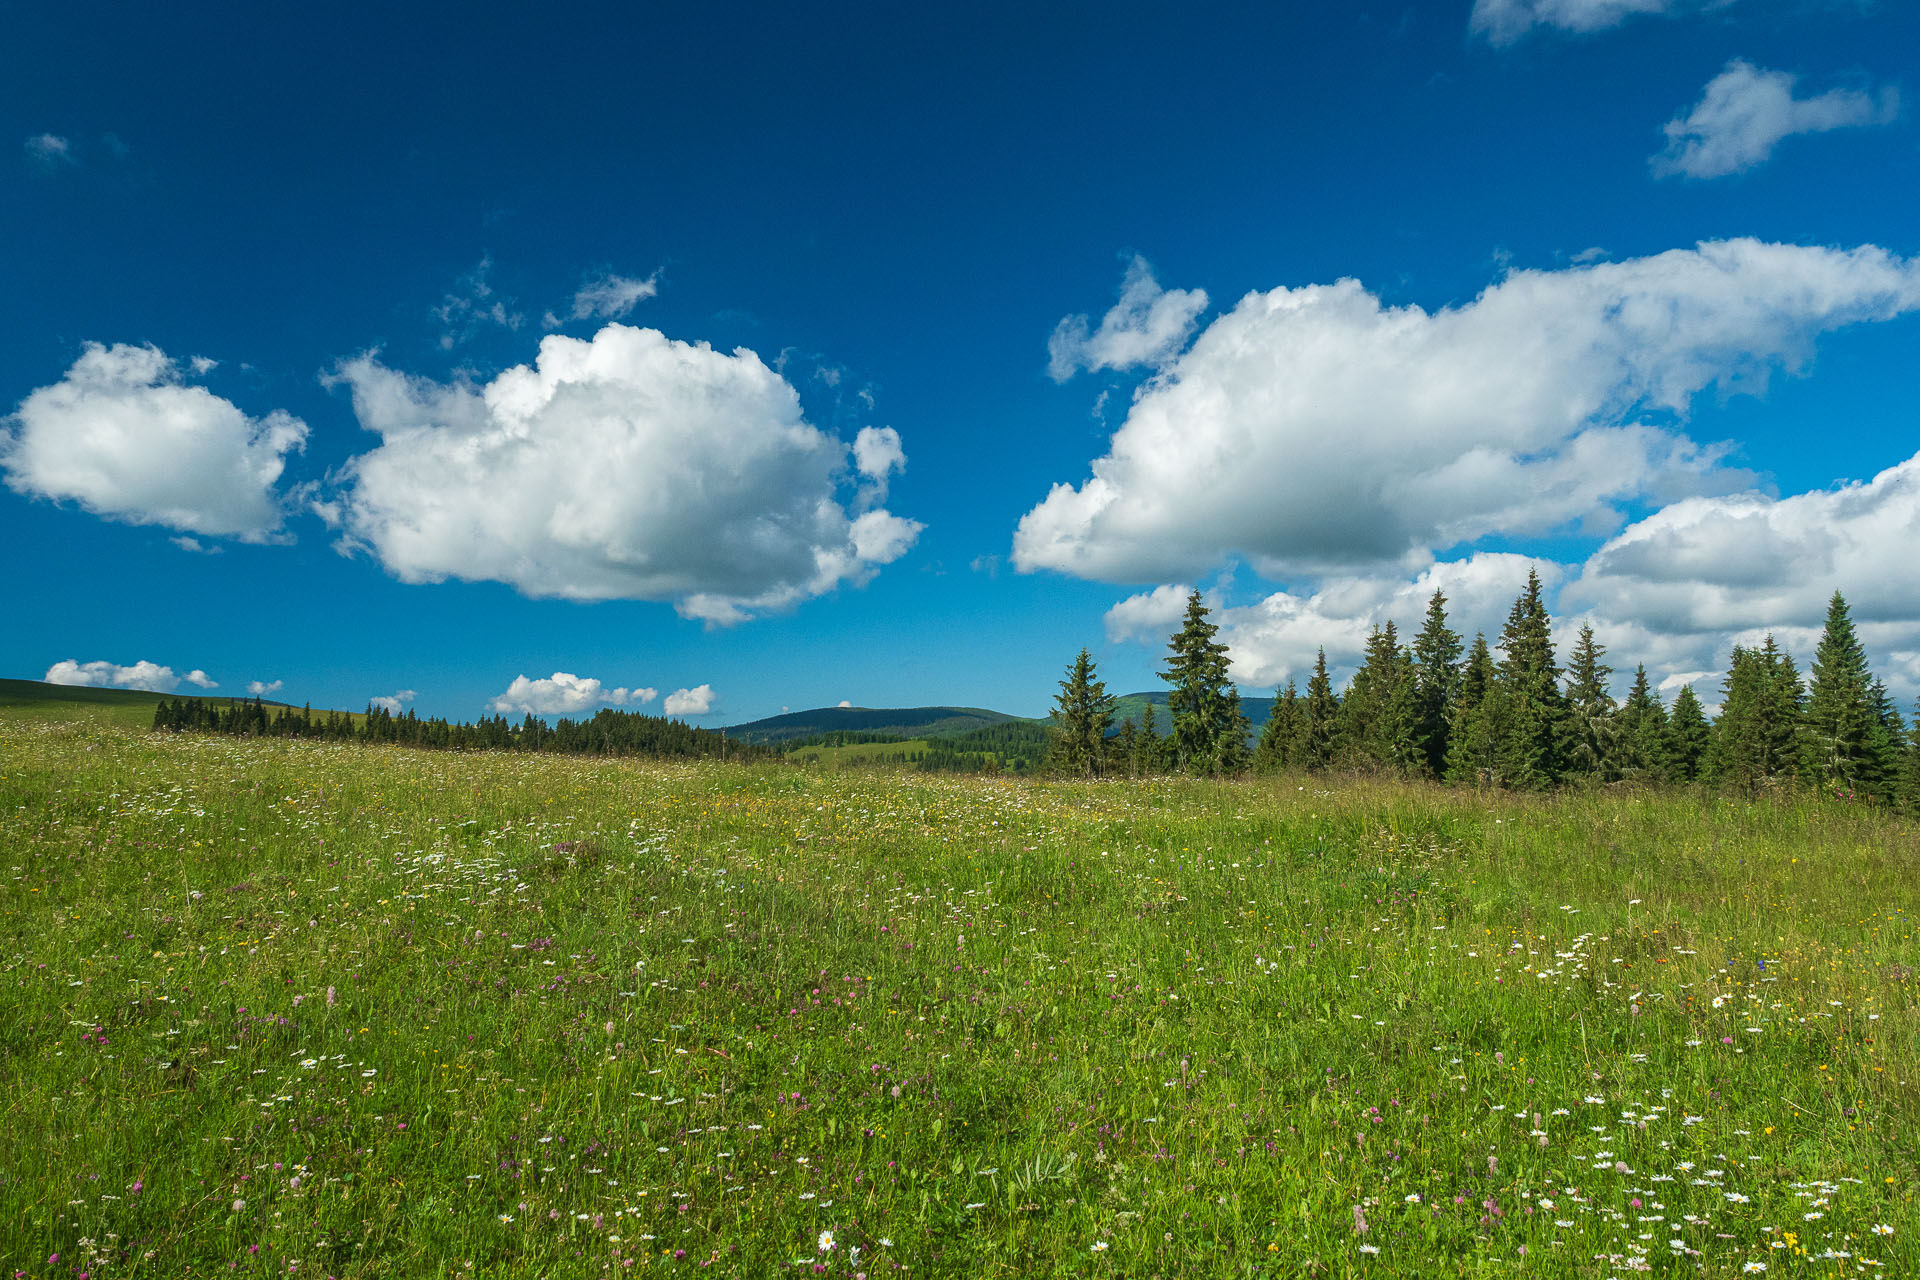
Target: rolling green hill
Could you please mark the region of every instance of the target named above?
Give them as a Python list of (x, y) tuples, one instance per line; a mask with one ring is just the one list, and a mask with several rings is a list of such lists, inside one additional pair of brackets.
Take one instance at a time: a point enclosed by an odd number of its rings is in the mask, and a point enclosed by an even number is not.
[[(1168, 704), (1168, 694), (1164, 691), (1149, 691), (1117, 696), (1113, 723), (1116, 729), (1120, 724), (1129, 720), (1138, 724), (1149, 701), (1154, 705), (1155, 728), (1163, 735), (1168, 732), (1171, 720)], [(1242, 692), (1241, 705), (1250, 725), (1250, 741), (1256, 740), (1271, 712), (1275, 699), (1271, 697), (1251, 697)]]
[(986, 709), (945, 706), (882, 709), (833, 707), (786, 714), (732, 726), (721, 730), (730, 738), (756, 744), (772, 744), (836, 732), (887, 733), (906, 739), (934, 739), (954, 737), (983, 728), (1028, 719)]
[[(47, 720), (89, 720), (144, 729), (151, 724), (156, 704), (163, 700), (177, 701), (185, 697), (200, 697), (220, 703), (236, 700), (220, 695), (161, 694), (147, 691), (59, 685), (30, 680), (0, 679), (0, 710)], [(287, 705), (279, 702), (266, 702), (268, 706)]]

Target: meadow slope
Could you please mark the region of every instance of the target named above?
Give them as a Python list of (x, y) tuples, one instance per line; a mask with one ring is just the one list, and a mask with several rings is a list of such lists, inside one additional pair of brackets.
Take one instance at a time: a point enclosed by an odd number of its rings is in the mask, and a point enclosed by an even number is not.
[(1512, 798), (1356, 781), (1064, 783), (505, 755), (169, 736), (0, 713), (0, 1263), (11, 1277), (778, 1275), (895, 1276), (1920, 1275), (1917, 835), (1905, 821), (1833, 803), (1633, 792)]

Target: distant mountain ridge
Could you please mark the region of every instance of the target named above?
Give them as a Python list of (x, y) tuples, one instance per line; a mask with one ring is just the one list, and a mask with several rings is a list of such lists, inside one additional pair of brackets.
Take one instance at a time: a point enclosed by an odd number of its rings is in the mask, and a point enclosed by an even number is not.
[[(722, 728), (727, 737), (756, 744), (772, 744), (836, 732), (892, 733), (902, 738), (938, 739), (959, 736), (981, 728), (1013, 722), (1045, 724), (1047, 717), (1026, 717), (980, 708), (945, 706), (904, 708), (828, 707), (780, 715)], [(1119, 695), (1115, 701), (1114, 729), (1127, 720), (1139, 723), (1149, 702), (1154, 706), (1156, 728), (1164, 735), (1172, 723), (1165, 690)], [(1241, 705), (1249, 720), (1250, 734), (1256, 736), (1270, 715), (1275, 698), (1242, 696)]]
[[(1132, 721), (1137, 725), (1145, 714), (1146, 704), (1153, 703), (1156, 730), (1163, 735), (1168, 732), (1171, 721), (1167, 691), (1148, 691), (1117, 696), (1115, 702), (1114, 725), (1116, 729), (1123, 722)], [(1241, 707), (1249, 722), (1250, 736), (1256, 738), (1270, 715), (1276, 699), (1272, 697), (1254, 697), (1242, 693)]]
[(755, 744), (772, 744), (834, 732), (891, 733), (906, 738), (951, 738), (985, 727), (1032, 719), (980, 708), (945, 706), (925, 706), (909, 708), (827, 707), (776, 716), (723, 728), (721, 732), (730, 738)]

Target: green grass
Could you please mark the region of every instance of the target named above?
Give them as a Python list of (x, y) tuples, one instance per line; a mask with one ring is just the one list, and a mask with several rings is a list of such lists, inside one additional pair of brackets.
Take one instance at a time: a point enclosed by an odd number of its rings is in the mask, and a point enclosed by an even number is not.
[(169, 695), (140, 691), (51, 685), (35, 681), (0, 679), (0, 713), (13, 723), (29, 720), (52, 722), (88, 721), (143, 730), (151, 725), (156, 704)]
[(868, 767), (904, 754), (925, 753), (932, 745), (926, 738), (893, 742), (853, 744), (800, 748), (786, 754), (790, 763), (836, 769)]
[(1809, 801), (1751, 804), (1677, 792), (1484, 798), (1435, 788), (1303, 781), (1050, 784), (878, 772), (525, 757), (153, 735), (0, 713), (0, 1266), (27, 1276), (582, 1276), (599, 1274), (958, 1276), (1539, 1276), (1920, 1274), (1916, 833), (1883, 813)]

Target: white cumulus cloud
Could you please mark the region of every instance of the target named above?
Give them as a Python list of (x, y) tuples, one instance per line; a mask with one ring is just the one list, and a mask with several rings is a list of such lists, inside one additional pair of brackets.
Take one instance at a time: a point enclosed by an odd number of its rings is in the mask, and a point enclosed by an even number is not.
[(402, 689), (390, 695), (370, 697), (369, 704), (374, 707), (382, 708), (395, 715), (400, 714), (406, 704), (413, 701), (417, 695), (413, 689)]
[(184, 384), (178, 365), (154, 346), (88, 344), (60, 382), (32, 392), (0, 429), (0, 464), (10, 488), (27, 495), (74, 502), (94, 514), (131, 524), (159, 525), (195, 534), (262, 542), (277, 536), (284, 516), (280, 484), (288, 454), (304, 447), (307, 425), (279, 410), (257, 420), (203, 387)]
[(886, 501), (890, 475), (905, 470), (906, 458), (898, 431), (891, 427), (864, 427), (857, 433), (853, 446), (853, 456), (856, 470), (864, 481), (858, 502), (868, 507)]
[[(1403, 643), (1411, 643), (1435, 591), (1445, 594), (1449, 625), (1468, 641), (1476, 631), (1485, 632), (1492, 643), (1532, 569), (1550, 589), (1565, 575), (1562, 565), (1509, 553), (1479, 552), (1459, 560), (1435, 562), (1411, 577), (1391, 571), (1334, 576), (1311, 591), (1279, 591), (1246, 605), (1218, 607), (1208, 600), (1221, 642), (1228, 644), (1234, 679), (1248, 689), (1268, 689), (1292, 677), (1304, 685), (1319, 650), (1325, 649), (1330, 668), (1338, 674), (1359, 665), (1370, 631), (1390, 621), (1399, 629)], [(1106, 615), (1107, 635), (1112, 641), (1135, 640), (1151, 648), (1164, 648), (1184, 614), (1189, 586), (1170, 583), (1120, 601)]]
[(1191, 588), (1188, 584), (1167, 584), (1126, 598), (1110, 608), (1103, 617), (1107, 638), (1114, 642), (1133, 640), (1149, 643), (1159, 642), (1170, 636), (1183, 618)]
[(571, 714), (611, 705), (645, 705), (657, 697), (657, 690), (650, 688), (608, 687), (596, 678), (578, 676), (564, 672), (556, 672), (549, 678), (529, 678), (523, 674), (516, 677), (506, 691), (488, 702), (488, 710), (499, 713)]
[(1682, 500), (1625, 528), (1593, 554), (1564, 594), (1570, 603), (1665, 634), (1732, 633), (1768, 628), (1818, 628), (1834, 589), (1847, 594), (1861, 623), (1905, 624), (1920, 621), (1920, 519), (1920, 455), (1862, 482), (1777, 498), (1755, 493)]
[(1476, 0), (1469, 20), (1470, 30), (1497, 45), (1512, 44), (1539, 26), (1577, 33), (1589, 33), (1617, 26), (1635, 16), (1673, 14), (1725, 7), (1733, 0)]
[(183, 677), (184, 681), (197, 687), (210, 690), (219, 687), (217, 682), (211, 679), (205, 671), (200, 669), (193, 669)]
[[(56, 663), (42, 676), (43, 682), (62, 686), (118, 688), (170, 693), (177, 689), (182, 680), (171, 668), (144, 660), (125, 666), (105, 661), (80, 662), (68, 659)], [(196, 670), (191, 674), (202, 678), (193, 682), (207, 688), (214, 687), (211, 681), (202, 684), (206, 673)]]
[(804, 421), (794, 388), (747, 349), (727, 354), (638, 328), (609, 323), (591, 341), (549, 334), (534, 365), (513, 367), (484, 385), (444, 384), (395, 372), (368, 355), (341, 364), (337, 378), (351, 388), (357, 417), (383, 441), (344, 468), (346, 487), (333, 511), (350, 547), (366, 547), (401, 581), (481, 580), (505, 582), (530, 596), (591, 600), (619, 598), (672, 601), (684, 615), (723, 624), (794, 605), (846, 582), (861, 584), (911, 545), (922, 526), (875, 508), (853, 519), (839, 494), (850, 481), (848, 445)]
[(261, 698), (280, 691), (284, 686), (284, 681), (277, 679), (270, 682), (255, 680), (249, 682), (247, 687), (249, 695), (257, 698)]
[(701, 716), (710, 712), (716, 696), (710, 684), (702, 684), (691, 688), (682, 688), (666, 696), (663, 708), (667, 715)]
[(571, 316), (576, 319), (622, 319), (641, 301), (656, 296), (658, 291), (657, 276), (642, 278), (628, 278), (609, 273), (590, 281), (577, 292), (572, 301)]
[(1649, 162), (1657, 175), (1714, 178), (1748, 170), (1766, 162), (1779, 142), (1791, 135), (1890, 123), (1899, 113), (1898, 89), (1886, 85), (1876, 94), (1863, 89), (1836, 89), (1803, 99), (1794, 97), (1796, 77), (1784, 71), (1762, 69), (1736, 58), (1706, 86), (1698, 103), (1663, 126), (1668, 146)]
[(1238, 554), (1271, 580), (1288, 581), (1371, 564), (1417, 571), (1441, 551), (1494, 534), (1529, 535), (1571, 527), (1598, 537), (1618, 526), (1620, 503), (1745, 488), (1751, 477), (1721, 469), (1718, 450), (1698, 446), (1675, 429), (1702, 390), (1761, 392), (1773, 370), (1800, 371), (1822, 331), (1892, 317), (1920, 306), (1920, 267), (1872, 245), (1848, 250), (1732, 240), (1632, 260), (1511, 273), (1467, 304), (1430, 312), (1415, 306), (1389, 307), (1355, 280), (1250, 294), (1200, 332), (1191, 347), (1141, 392), (1086, 481), (1058, 485), (1018, 523), (1012, 551), (1016, 567), (1116, 581), (1155, 582), (1197, 575)]
[(1163, 290), (1146, 259), (1135, 255), (1125, 273), (1118, 301), (1102, 318), (1096, 329), (1086, 314), (1064, 317), (1048, 339), (1050, 377), (1062, 383), (1081, 370), (1092, 371), (1160, 364), (1180, 349), (1192, 332), (1196, 319), (1209, 301), (1204, 290)]

